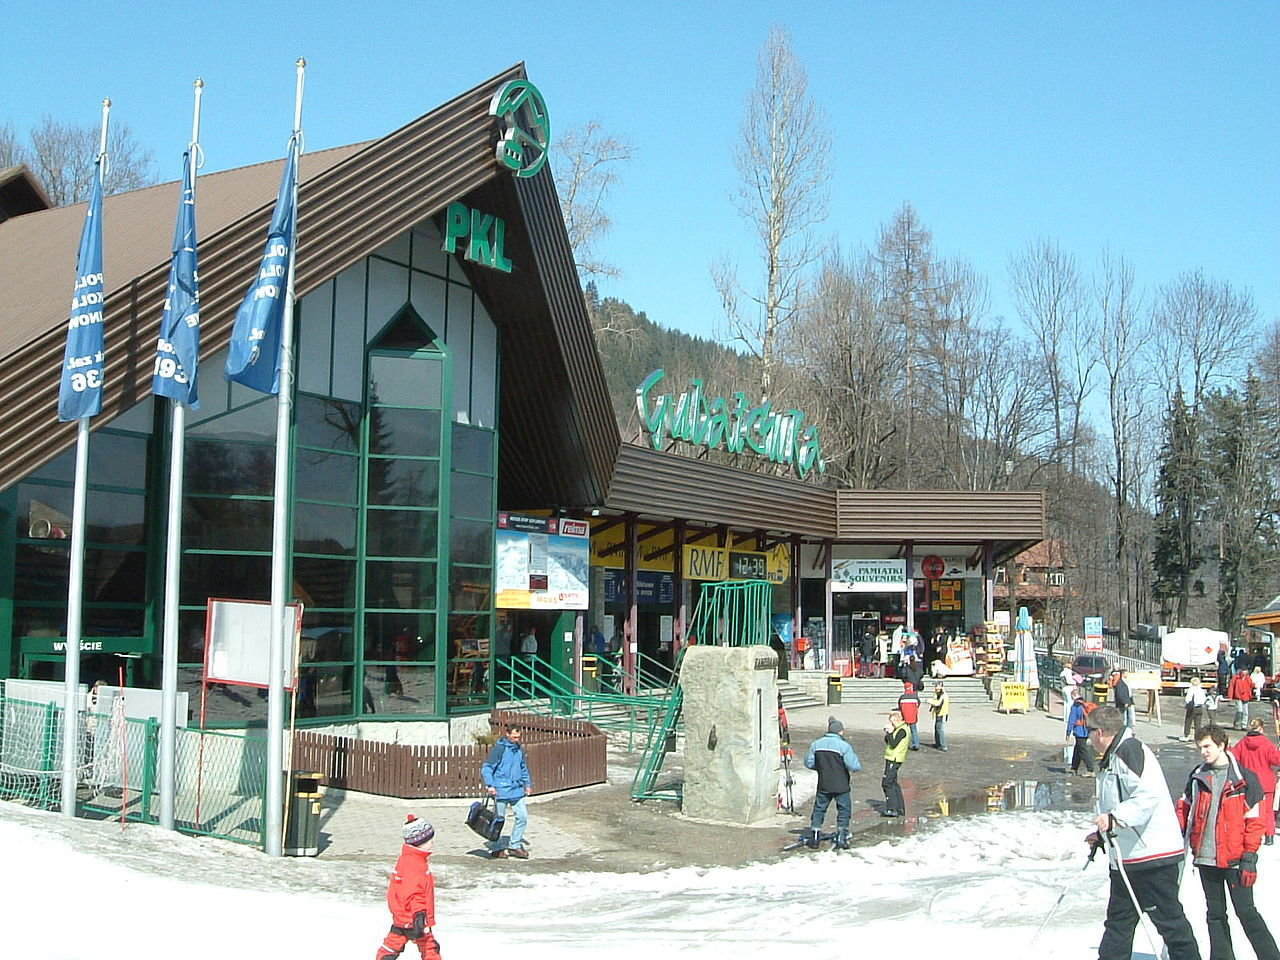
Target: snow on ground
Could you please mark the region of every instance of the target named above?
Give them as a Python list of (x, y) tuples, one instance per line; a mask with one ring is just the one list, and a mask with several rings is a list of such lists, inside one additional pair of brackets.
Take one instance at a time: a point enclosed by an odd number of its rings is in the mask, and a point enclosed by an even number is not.
[[(1058, 812), (993, 814), (933, 822), (915, 835), (864, 846), (849, 853), (795, 851), (779, 862), (735, 868), (683, 868), (645, 874), (582, 872), (521, 874), (508, 864), (491, 874), (484, 865), (438, 868), (438, 934), (444, 956), (457, 960), (517, 952), (522, 958), (607, 956), (651, 960), (655, 949), (693, 958), (774, 958), (780, 946), (798, 948), (804, 960), (846, 957), (852, 947), (887, 956), (934, 946), (951, 958), (1030, 951), (1040, 960), (1084, 957), (1095, 953), (1106, 896), (1106, 871), (1101, 859), (1083, 872), (1086, 815)], [(388, 865), (295, 859), (271, 861), (249, 848), (180, 836), (148, 827), (73, 821), (0, 802), (0, 900), (6, 917), (0, 928), (4, 956), (34, 960), (209, 960), (302, 956), (314, 960), (371, 958), (389, 923), (383, 899)], [(1275, 924), (1278, 881), (1268, 875), (1280, 861), (1266, 848), (1257, 892), (1260, 905)], [(1204, 947), (1203, 898), (1193, 876), (1183, 886), (1184, 902)], [(1029, 943), (1065, 884), (1066, 895), (1040, 941)], [(1140, 931), (1134, 948), (1147, 950)]]

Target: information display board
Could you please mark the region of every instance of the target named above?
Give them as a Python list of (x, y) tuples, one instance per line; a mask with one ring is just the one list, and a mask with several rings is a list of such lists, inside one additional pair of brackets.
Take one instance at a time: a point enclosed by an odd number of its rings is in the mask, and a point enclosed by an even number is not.
[[(205, 682), (247, 685), (265, 688), (269, 686), (270, 604), (264, 601), (239, 600), (223, 598), (209, 598), (206, 611)], [(286, 604), (282, 670), (285, 689), (292, 691), (297, 686), (296, 655), (301, 631), (303, 604), (296, 602)]]

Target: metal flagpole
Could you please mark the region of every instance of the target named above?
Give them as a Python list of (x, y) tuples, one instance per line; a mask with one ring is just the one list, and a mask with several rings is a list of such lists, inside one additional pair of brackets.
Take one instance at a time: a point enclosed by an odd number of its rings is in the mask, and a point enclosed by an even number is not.
[[(89, 416), (77, 419), (77, 431), (70, 552), (66, 642), (64, 648), (64, 699), (62, 747), (61, 811), (64, 817), (74, 818), (76, 810), (77, 773), (79, 754), (79, 689), (85, 543), (86, 535), (87, 471), (89, 448)], [(100, 187), (105, 177), (105, 169), (110, 99), (103, 99), (97, 174)]]
[[(159, 825), (164, 829), (175, 829), (178, 636), (182, 501), (184, 485), (185, 405), (176, 399), (170, 398), (171, 421), (168, 511), (167, 516), (163, 630), (162, 635), (162, 694), (159, 753)], [(204, 81), (198, 77), (194, 82), (194, 102), (191, 141), (189, 155), (192, 194), (191, 203), (195, 201), (195, 183), (198, 166), (201, 104)]]
[[(279, 387), (277, 408), (270, 609), (270, 639), (268, 669), (267, 775), (264, 846), (267, 856), (281, 856), (283, 847), (284, 771), (283, 741), (285, 604), (287, 591), (286, 566), (288, 544), (289, 438), (293, 393), (293, 320), (298, 208), (297, 203), (297, 179), (295, 175), (293, 187), (293, 215), (285, 300), (280, 338)], [(290, 145), (295, 157), (301, 154), (301, 120), (306, 59), (296, 60), (296, 84), (293, 132)]]

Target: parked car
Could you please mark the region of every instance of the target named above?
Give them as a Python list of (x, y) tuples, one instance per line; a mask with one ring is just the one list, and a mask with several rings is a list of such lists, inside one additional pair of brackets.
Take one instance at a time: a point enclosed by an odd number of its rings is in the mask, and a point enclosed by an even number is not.
[(1083, 653), (1077, 655), (1072, 662), (1071, 667), (1072, 671), (1083, 678), (1088, 682), (1096, 682), (1104, 680), (1109, 676), (1110, 668), (1104, 656), (1096, 653)]

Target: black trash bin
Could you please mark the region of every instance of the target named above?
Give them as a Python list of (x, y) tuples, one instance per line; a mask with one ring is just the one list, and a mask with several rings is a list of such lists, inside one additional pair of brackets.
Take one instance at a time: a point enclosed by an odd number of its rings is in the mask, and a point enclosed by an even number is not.
[(283, 852), (285, 856), (317, 856), (319, 851), (319, 828), (322, 792), (321, 782), (323, 778), (320, 773), (296, 771), (292, 774), (293, 789), (285, 799), (286, 807), (286, 825)]
[(827, 705), (838, 705), (842, 703), (842, 679), (837, 675), (829, 675), (827, 679)]

